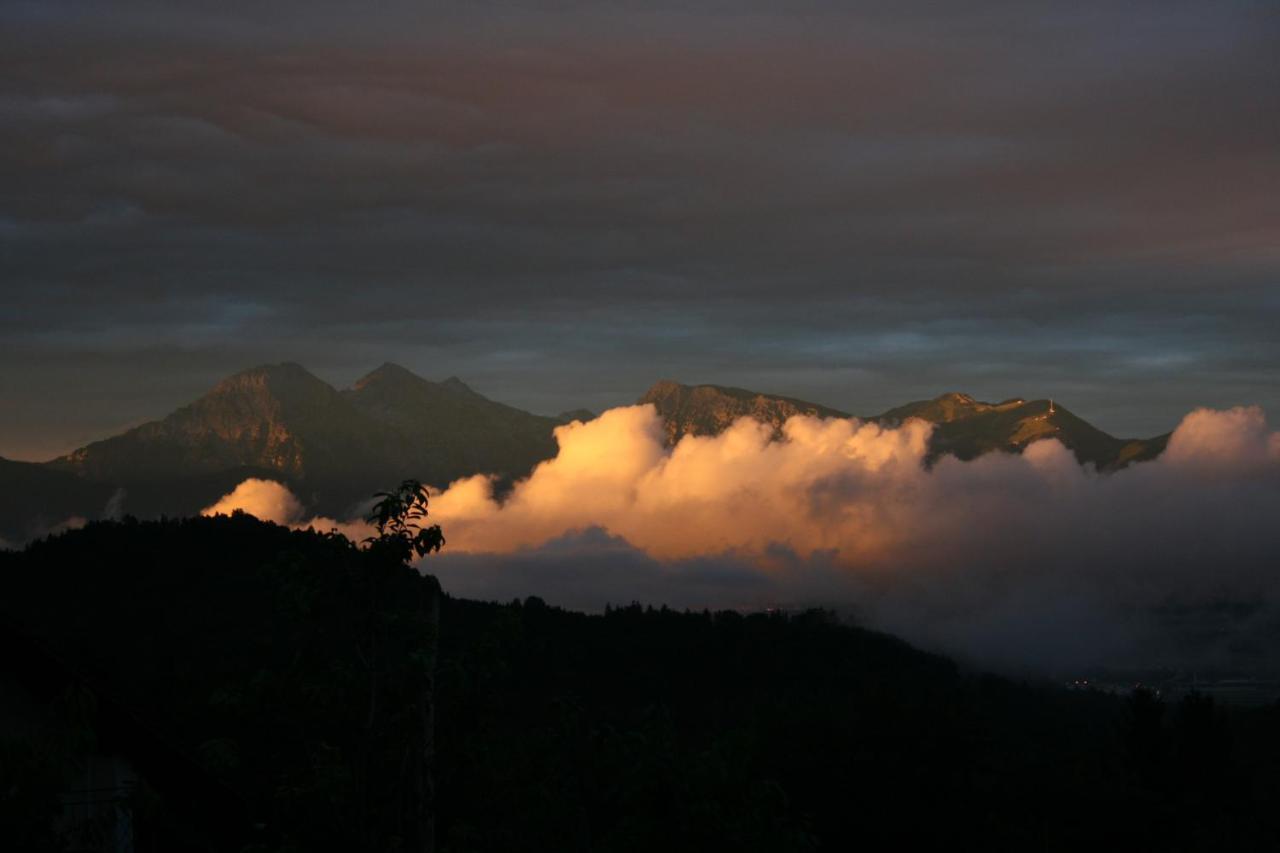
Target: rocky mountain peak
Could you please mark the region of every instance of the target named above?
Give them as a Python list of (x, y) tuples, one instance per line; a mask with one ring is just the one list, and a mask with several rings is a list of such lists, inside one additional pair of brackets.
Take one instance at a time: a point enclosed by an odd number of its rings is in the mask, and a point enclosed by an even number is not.
[(332, 387), (295, 362), (262, 365), (239, 372), (221, 381), (204, 397), (195, 404), (212, 404), (230, 398), (270, 398), (283, 404), (296, 403), (329, 397), (336, 393)]
[(478, 394), (469, 386), (456, 376), (451, 376), (440, 383), (441, 386), (452, 391), (473, 395)]
[(371, 386), (392, 387), (390, 388), (419, 385), (427, 381), (402, 366), (391, 362), (386, 362), (359, 379), (353, 384), (353, 389), (359, 391)]

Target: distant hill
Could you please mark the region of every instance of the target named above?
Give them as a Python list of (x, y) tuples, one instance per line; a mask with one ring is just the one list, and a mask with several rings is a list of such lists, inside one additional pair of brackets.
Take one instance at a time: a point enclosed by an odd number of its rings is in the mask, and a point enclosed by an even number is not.
[(597, 413), (584, 408), (563, 411), (555, 417), (560, 422), (565, 424), (576, 421), (588, 421), (597, 417)]
[[(912, 402), (862, 419), (892, 427), (914, 417), (938, 425), (931, 440), (930, 461), (949, 454), (968, 460), (992, 451), (1018, 452), (1037, 439), (1056, 438), (1073, 451), (1080, 462), (1094, 465), (1101, 470), (1115, 470), (1131, 463), (1155, 458), (1167, 446), (1168, 434), (1146, 439), (1121, 439), (1110, 436), (1050, 400), (1009, 399), (999, 403), (982, 402), (962, 393), (949, 393), (930, 400)], [(668, 444), (685, 435), (710, 435), (719, 433), (740, 417), (749, 416), (772, 426), (777, 433), (790, 416), (801, 414), (823, 417), (851, 417), (845, 412), (802, 400), (729, 387), (710, 385), (689, 386), (663, 380), (652, 386), (639, 402), (653, 404), (664, 421)]]
[(639, 404), (653, 404), (664, 421), (667, 442), (672, 444), (685, 435), (716, 435), (741, 417), (749, 417), (770, 425), (780, 434), (781, 428), (788, 418), (800, 414), (828, 418), (848, 418), (848, 414), (832, 408), (787, 397), (762, 393), (739, 388), (710, 385), (689, 386), (666, 380), (655, 383), (640, 399)]
[(16, 544), (57, 527), (79, 516), (100, 517), (114, 491), (110, 486), (84, 480), (71, 473), (52, 469), (42, 464), (0, 459), (0, 539)]
[(1096, 466), (1100, 470), (1116, 470), (1132, 463), (1153, 459), (1165, 449), (1170, 434), (1144, 439), (1114, 437), (1095, 427), (1057, 403), (1046, 399), (1030, 400), (1015, 398), (996, 403), (978, 401), (966, 394), (949, 393), (930, 400), (918, 401), (895, 408), (870, 419), (883, 424), (897, 424), (913, 416), (938, 425), (932, 437), (931, 458), (950, 454), (966, 460), (992, 451), (1019, 452), (1029, 444), (1040, 439), (1055, 438), (1072, 450), (1079, 462)]

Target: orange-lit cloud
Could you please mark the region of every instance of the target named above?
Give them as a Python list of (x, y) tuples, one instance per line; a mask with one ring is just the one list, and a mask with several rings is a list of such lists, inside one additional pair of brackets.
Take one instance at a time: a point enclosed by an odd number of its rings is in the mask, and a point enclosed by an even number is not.
[(230, 493), (224, 496), (216, 503), (202, 510), (202, 515), (230, 514), (236, 511), (241, 511), (263, 520), (285, 525), (294, 525), (302, 518), (303, 508), (299, 500), (283, 485), (275, 481), (251, 478), (243, 481)]
[[(673, 448), (664, 447), (660, 420), (650, 406), (612, 409), (593, 421), (558, 428), (559, 452), (499, 501), (487, 476), (462, 479), (432, 497), (431, 514), (449, 538), (445, 553), (427, 563), (449, 590), (480, 597), (537, 594), (556, 602), (585, 608), (638, 599), (683, 606), (755, 606), (774, 603), (849, 604), (867, 621), (925, 643), (995, 661), (1029, 658), (1063, 662), (1124, 653), (1146, 661), (1169, 650), (1158, 621), (1175, 612), (1185, 628), (1206, 606), (1235, 608), (1228, 628), (1259, 641), (1280, 609), (1280, 579), (1274, 569), (1280, 550), (1280, 439), (1257, 408), (1192, 412), (1182, 421), (1162, 458), (1109, 475), (1085, 468), (1055, 439), (1034, 443), (1020, 455), (991, 454), (966, 463), (947, 456), (929, 469), (923, 463), (931, 426), (914, 420), (892, 430), (853, 420), (794, 417), (776, 442), (766, 427), (745, 419), (717, 437), (686, 437)], [(250, 480), (207, 511), (240, 508), (283, 523), (366, 535), (361, 524), (307, 519), (296, 499), (278, 484)]]
[(217, 502), (201, 511), (202, 515), (229, 515), (237, 511), (244, 512), (261, 520), (301, 529), (311, 528), (320, 531), (337, 530), (353, 540), (359, 540), (370, 534), (371, 528), (360, 519), (341, 521), (325, 517), (307, 515), (302, 504), (288, 488), (279, 482), (255, 478), (249, 478), (240, 483), (233, 491), (224, 496)]
[(962, 543), (975, 548), (988, 536), (1020, 538), (1066, 510), (1082, 511), (1100, 501), (1119, 500), (1135, 488), (1169, 489), (1175, 495), (1198, 487), (1202, 478), (1273, 471), (1280, 456), (1280, 434), (1269, 433), (1260, 409), (1191, 412), (1177, 430), (1163, 459), (1109, 477), (1078, 466), (1072, 454), (1056, 440), (1037, 442), (1020, 455), (992, 454), (967, 463), (946, 457), (930, 470), (924, 464), (931, 426), (915, 419), (893, 430), (854, 420), (795, 417), (786, 424), (782, 441), (770, 441), (770, 429), (746, 418), (716, 437), (685, 437), (672, 451), (663, 447), (660, 421), (649, 406), (612, 409), (593, 421), (558, 428), (559, 456), (541, 465), (500, 503), (494, 499), (489, 478), (479, 476), (456, 482), (433, 500), (433, 514), (449, 530), (451, 551), (502, 552), (537, 546), (570, 531), (599, 526), (660, 560), (730, 552), (762, 557), (778, 546), (805, 558), (821, 551), (848, 568), (893, 568), (906, 558), (939, 561)]
[(891, 551), (902, 533), (901, 512), (910, 510), (914, 494), (929, 477), (921, 467), (931, 427), (917, 420), (890, 430), (852, 420), (795, 418), (786, 424), (782, 441), (771, 441), (771, 429), (753, 420), (742, 419), (717, 437), (686, 437), (670, 452), (664, 447), (660, 420), (649, 405), (612, 409), (593, 421), (558, 428), (559, 456), (540, 466), (500, 504), (493, 498), (488, 477), (475, 477), (455, 483), (433, 501), (435, 516), (447, 526), (458, 551), (501, 551), (536, 546), (572, 530), (600, 526), (661, 560), (729, 551), (760, 555), (779, 544), (806, 556), (816, 551), (836, 550), (851, 564)]

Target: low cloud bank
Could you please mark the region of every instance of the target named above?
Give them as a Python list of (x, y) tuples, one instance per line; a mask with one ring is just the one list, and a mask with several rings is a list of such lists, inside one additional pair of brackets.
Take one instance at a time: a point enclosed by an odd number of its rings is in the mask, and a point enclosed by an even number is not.
[(311, 528), (320, 531), (336, 530), (357, 542), (373, 533), (372, 528), (359, 517), (348, 520), (341, 520), (307, 514), (301, 501), (284, 485), (275, 481), (256, 478), (250, 478), (243, 481), (231, 492), (224, 496), (217, 502), (201, 511), (202, 515), (230, 514), (241, 511), (263, 520), (301, 529)]
[[(832, 606), (849, 609), (863, 622), (989, 665), (1061, 669), (1096, 664), (1273, 667), (1280, 620), (1280, 441), (1257, 408), (1193, 412), (1182, 421), (1160, 459), (1105, 476), (1081, 465), (1054, 439), (1033, 444), (1020, 455), (990, 454), (966, 463), (946, 457), (927, 470), (923, 464), (931, 426), (914, 420), (892, 430), (853, 420), (794, 417), (776, 442), (766, 427), (745, 419), (717, 437), (686, 437), (673, 448), (663, 447), (661, 421), (650, 406), (612, 409), (593, 421), (558, 428), (559, 453), (498, 501), (488, 476), (459, 480), (432, 498), (432, 519), (443, 526), (449, 545), (428, 565), (455, 594), (495, 599), (535, 594), (553, 602), (588, 609), (634, 600), (693, 607)], [(239, 509), (281, 523), (367, 535), (363, 524), (307, 517), (298, 500), (278, 483), (250, 479), (205, 512)]]

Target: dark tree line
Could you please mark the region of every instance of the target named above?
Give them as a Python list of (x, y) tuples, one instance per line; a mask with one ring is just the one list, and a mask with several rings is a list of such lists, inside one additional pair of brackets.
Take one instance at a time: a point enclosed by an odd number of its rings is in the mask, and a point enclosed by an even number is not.
[[(1036, 687), (967, 672), (887, 636), (841, 624), (829, 614), (684, 613), (626, 605), (596, 616), (563, 611), (533, 599), (502, 604), (452, 599), (403, 563), (406, 555), (438, 541), (427, 525), (396, 527), (416, 498), (397, 491), (381, 533), (401, 540), (363, 548), (338, 535), (292, 531), (244, 517), (97, 524), (0, 557), (0, 612), (13, 631), (39, 644), (84, 678), (80, 689), (51, 696), (47, 740), (0, 739), (0, 815), (29, 849), (55, 849), (46, 832), (61, 771), (113, 730), (103, 715), (121, 708), (145, 728), (144, 746), (177, 754), (139, 795), (140, 850), (419, 850), (433, 836), (442, 851), (832, 850), (981, 845), (988, 849), (1271, 849), (1280, 837), (1280, 709), (1232, 710), (1197, 696), (1172, 704), (1144, 692), (1125, 698)], [(198, 783), (240, 833), (233, 844), (181, 806)]]
[[(227, 518), (93, 524), (59, 539), (39, 543), (3, 562), (4, 614), (13, 630), (34, 638), (83, 675), (84, 690), (108, 698), (148, 724), (159, 741), (177, 744), (194, 765), (233, 792), (243, 809), (230, 809), (214, 822), (241, 820), (243, 845), (268, 849), (418, 850), (428, 847), (434, 810), (429, 783), (431, 676), (437, 635), (438, 586), (399, 561), (399, 545), (383, 541), (363, 550), (340, 535), (292, 531), (239, 515)], [(188, 772), (150, 777), (144, 765), (138, 769), (152, 784), (138, 829), (158, 835), (151, 849), (219, 849), (207, 836), (212, 828), (183, 818), (172, 806), (198, 778)], [(105, 734), (77, 719), (86, 747)]]

